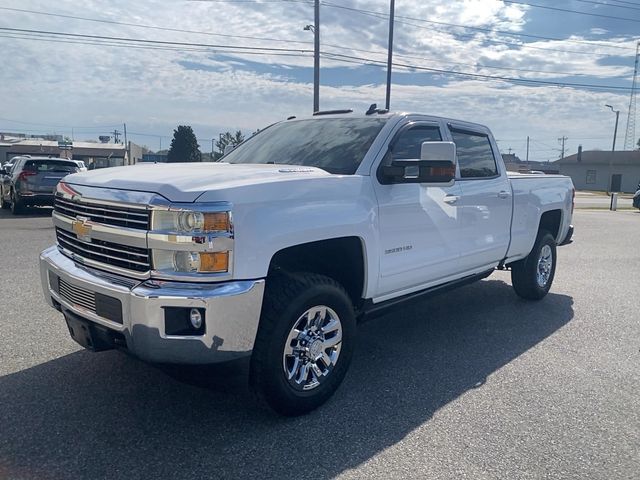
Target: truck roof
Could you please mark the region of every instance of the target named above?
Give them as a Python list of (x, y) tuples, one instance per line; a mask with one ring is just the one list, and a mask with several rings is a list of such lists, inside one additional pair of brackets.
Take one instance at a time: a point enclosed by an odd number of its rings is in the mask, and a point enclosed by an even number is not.
[(437, 121), (442, 121), (463, 127), (467, 127), (475, 129), (484, 130), (490, 132), (487, 126), (480, 124), (463, 120), (422, 113), (414, 112), (399, 111), (367, 114), (363, 112), (354, 112), (340, 111), (340, 113), (333, 113), (329, 111), (320, 115), (299, 117), (289, 117), (286, 121), (314, 120), (332, 118), (385, 118), (389, 120), (394, 119), (408, 118), (414, 116), (418, 116), (422, 119)]

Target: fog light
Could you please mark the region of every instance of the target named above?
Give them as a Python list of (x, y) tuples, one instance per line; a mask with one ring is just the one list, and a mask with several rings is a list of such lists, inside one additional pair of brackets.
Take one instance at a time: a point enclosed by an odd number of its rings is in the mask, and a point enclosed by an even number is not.
[(202, 324), (202, 316), (199, 310), (193, 307), (190, 311), (190, 321), (193, 328), (197, 330), (201, 328)]

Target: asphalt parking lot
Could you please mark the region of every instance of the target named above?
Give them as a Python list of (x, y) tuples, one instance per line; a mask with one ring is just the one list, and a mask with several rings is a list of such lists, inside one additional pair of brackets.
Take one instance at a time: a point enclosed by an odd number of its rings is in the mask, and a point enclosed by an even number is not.
[(344, 384), (328, 405), (302, 418), (285, 419), (256, 408), (241, 379), (227, 368), (164, 371), (114, 351), (96, 354), (84, 351), (70, 339), (61, 316), (45, 304), (40, 288), (36, 255), (55, 239), (47, 209), (18, 218), (0, 211), (0, 479), (141, 478), (353, 478), (508, 479), (531, 478), (620, 479), (639, 478), (640, 461), (640, 212), (576, 211), (574, 244), (559, 249), (558, 269), (551, 293), (540, 303), (528, 303), (517, 298), (511, 289), (508, 273), (498, 272), (485, 280), (361, 325), (358, 349)]

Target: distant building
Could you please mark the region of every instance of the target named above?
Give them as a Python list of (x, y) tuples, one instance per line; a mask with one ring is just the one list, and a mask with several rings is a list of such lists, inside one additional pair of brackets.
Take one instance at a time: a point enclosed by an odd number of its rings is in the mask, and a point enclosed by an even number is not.
[(166, 153), (145, 153), (142, 157), (142, 162), (161, 163), (165, 163), (167, 162), (168, 154)]
[(565, 157), (553, 163), (559, 169), (560, 173), (571, 177), (576, 188), (582, 190), (608, 191), (611, 178), (611, 191), (631, 193), (636, 192), (640, 179), (640, 151), (618, 151), (614, 152), (593, 150), (589, 151), (580, 151), (576, 154)]
[(529, 162), (521, 160), (516, 154), (510, 154), (501, 154), (506, 167), (507, 171), (524, 173), (532, 171), (541, 171), (547, 174), (555, 174), (559, 173), (557, 167), (553, 163), (547, 162), (529, 161)]
[(145, 149), (131, 142), (129, 144), (131, 155), (127, 150), (124, 144), (116, 143), (82, 142), (64, 142), (62, 137), (53, 139), (49, 135), (44, 138), (34, 138), (23, 136), (19, 134), (1, 134), (0, 139), (0, 165), (15, 156), (24, 155), (58, 157), (84, 161), (85, 165), (90, 169), (129, 165), (141, 160)]

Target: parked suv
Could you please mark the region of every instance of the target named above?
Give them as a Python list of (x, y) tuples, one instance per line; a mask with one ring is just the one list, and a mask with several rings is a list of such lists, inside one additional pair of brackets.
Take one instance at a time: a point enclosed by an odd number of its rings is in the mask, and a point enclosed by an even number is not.
[(81, 170), (75, 161), (55, 158), (23, 156), (25, 157), (18, 157), (10, 170), (3, 168), (3, 176), (0, 185), (0, 207), (4, 209), (11, 208), (13, 214), (20, 214), (25, 206), (46, 205), (52, 205), (57, 184), (62, 178), (71, 173), (76, 173)]

